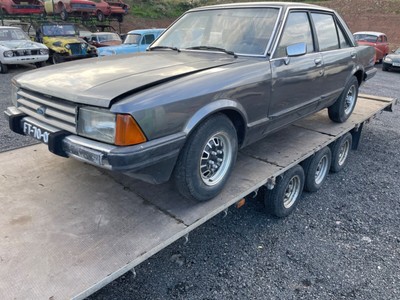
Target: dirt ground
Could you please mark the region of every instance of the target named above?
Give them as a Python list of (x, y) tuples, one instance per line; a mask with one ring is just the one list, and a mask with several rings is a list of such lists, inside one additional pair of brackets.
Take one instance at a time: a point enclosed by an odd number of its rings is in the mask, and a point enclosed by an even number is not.
[[(379, 31), (387, 34), (391, 49), (397, 49), (400, 45), (400, 35), (399, 31), (400, 25), (400, 0), (331, 0), (320, 3), (322, 5), (337, 10), (347, 23), (352, 32), (361, 31)], [(147, 19), (131, 17), (127, 17), (125, 21), (121, 26), (121, 32), (126, 32), (133, 29), (154, 28), (162, 28), (167, 26), (173, 22), (173, 19)]]

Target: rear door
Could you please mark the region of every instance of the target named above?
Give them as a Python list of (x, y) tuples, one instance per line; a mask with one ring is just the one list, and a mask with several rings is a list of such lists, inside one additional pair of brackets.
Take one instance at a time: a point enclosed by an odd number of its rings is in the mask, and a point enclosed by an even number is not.
[(333, 14), (322, 12), (312, 12), (311, 15), (317, 38), (317, 47), (322, 56), (324, 67), (323, 90), (321, 96), (321, 100), (320, 107), (325, 107), (326, 105), (335, 101), (342, 91), (353, 71), (356, 65), (357, 55), (356, 49), (352, 47), (348, 37), (342, 27)]
[[(288, 15), (278, 44), (272, 55), (271, 63), (272, 77), (272, 84), (271, 101), (269, 109), (269, 116), (272, 122), (270, 129), (278, 128), (314, 111), (318, 105), (322, 91), (322, 80), (324, 72), (323, 60), (321, 54), (316, 51), (309, 14), (307, 11), (291, 11)], [(285, 47), (304, 42), (307, 46), (307, 54), (296, 57), (288, 57), (286, 51)]]

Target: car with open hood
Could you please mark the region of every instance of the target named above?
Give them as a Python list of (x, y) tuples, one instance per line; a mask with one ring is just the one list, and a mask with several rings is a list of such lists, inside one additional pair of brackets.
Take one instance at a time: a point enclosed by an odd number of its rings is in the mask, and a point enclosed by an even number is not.
[(7, 26), (0, 26), (0, 73), (7, 73), (8, 69), (8, 65), (27, 64), (34, 64), (38, 67), (41, 67), (48, 58), (48, 48), (43, 44), (31, 41), (27, 34), (20, 28)]
[(359, 85), (375, 75), (374, 48), (366, 46), (358, 46), (342, 18), (333, 10), (314, 5), (283, 2), (249, 2), (203, 7), (190, 10), (178, 19), (151, 44), (147, 52), (90, 59), (58, 66), (49, 66), (46, 71), (36, 70), (16, 76), (12, 81), (12, 105), (5, 112), (12, 130), (18, 133), (28, 135), (47, 144), (49, 151), (61, 156), (74, 158), (110, 170), (123, 173), (151, 183), (161, 183), (172, 179), (180, 193), (191, 200), (206, 201), (218, 195), (224, 187), (234, 167), (238, 150), (298, 120), (325, 108), (332, 122), (346, 122), (356, 105)]
[(36, 41), (40, 42), (46, 45), (50, 49), (49, 58), (51, 63), (56, 64), (61, 62), (74, 60), (93, 57), (97, 56), (96, 48), (88, 43), (82, 38), (79, 37), (79, 31), (74, 24), (60, 23), (43, 23), (38, 27), (36, 34)]

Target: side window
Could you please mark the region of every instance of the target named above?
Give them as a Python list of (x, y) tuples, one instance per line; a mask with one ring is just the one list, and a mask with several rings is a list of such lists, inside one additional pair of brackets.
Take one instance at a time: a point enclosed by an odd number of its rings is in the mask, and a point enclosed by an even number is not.
[(386, 44), (387, 40), (387, 36), (383, 36), (383, 42), (385, 42)]
[(315, 27), (317, 35), (320, 51), (325, 51), (338, 49), (339, 47), (338, 37), (334, 20), (332, 15), (319, 13), (312, 13), (312, 17)]
[(340, 48), (347, 48), (351, 46), (348, 40), (345, 36), (345, 34), (344, 34), (342, 29), (338, 26), (337, 25), (337, 29), (339, 36), (339, 40)]
[(142, 40), (142, 44), (144, 45), (147, 44), (151, 44), (155, 39), (154, 34), (147, 34), (149, 35), (145, 35)]
[(288, 17), (278, 46), (275, 53), (275, 57), (283, 57), (287, 56), (286, 49), (287, 46), (303, 42), (307, 44), (307, 53), (314, 52), (314, 47), (311, 28), (307, 13), (305, 12), (291, 12)]
[(381, 36), (379, 36), (377, 41), (378, 43), (382, 43), (383, 41), (383, 37)]

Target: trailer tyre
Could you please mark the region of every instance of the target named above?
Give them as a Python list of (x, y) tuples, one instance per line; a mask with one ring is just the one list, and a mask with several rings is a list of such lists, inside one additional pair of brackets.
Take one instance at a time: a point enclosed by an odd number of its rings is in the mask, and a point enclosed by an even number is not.
[(294, 209), (298, 203), (299, 198), (300, 199), (304, 185), (305, 176), (303, 168), (299, 165), (297, 165), (285, 172), (282, 178), (280, 179), (272, 190), (266, 190), (264, 197), (264, 202), (267, 212), (272, 214), (278, 217), (285, 217), (289, 215)]
[(332, 160), (330, 170), (331, 172), (336, 173), (340, 171), (344, 168), (347, 163), (347, 161), (348, 155), (352, 146), (352, 137), (351, 133), (348, 132), (337, 140), (337, 141), (330, 145), (331, 150), (332, 154)]
[(228, 117), (222, 114), (217, 114), (210, 117), (200, 124), (189, 137), (178, 158), (173, 175), (176, 187), (181, 194), (187, 198), (199, 201), (206, 201), (214, 197), (220, 193), (229, 177), (235, 163), (238, 149), (238, 141), (236, 129)]
[(305, 179), (304, 190), (310, 192), (314, 192), (318, 190), (323, 184), (329, 172), (331, 164), (331, 151), (329, 147), (324, 147), (313, 156), (303, 162), (302, 164), (305, 174)]
[(358, 95), (358, 88), (359, 86), (357, 78), (353, 75), (347, 84), (344, 89), (342, 93), (339, 97), (334, 104), (328, 107), (328, 114), (331, 120), (338, 123), (343, 123), (349, 118), (353, 111), (355, 107)]

